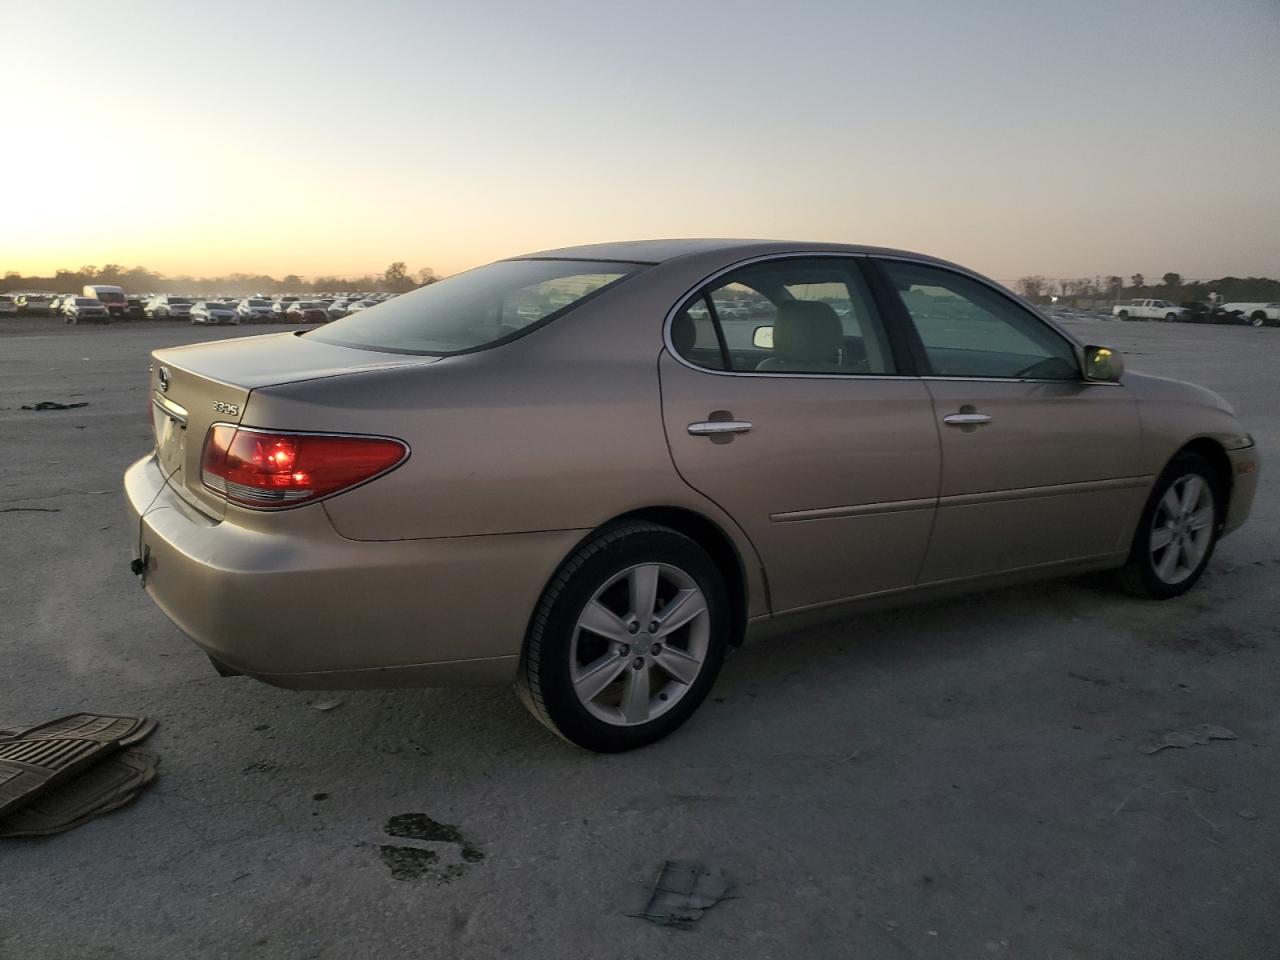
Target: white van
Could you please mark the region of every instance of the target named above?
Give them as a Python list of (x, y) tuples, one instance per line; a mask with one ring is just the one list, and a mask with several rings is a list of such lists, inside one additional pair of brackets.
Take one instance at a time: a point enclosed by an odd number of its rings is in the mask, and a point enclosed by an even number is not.
[(99, 300), (106, 306), (110, 316), (119, 317), (124, 315), (127, 309), (127, 302), (122, 287), (115, 285), (100, 285), (85, 285), (82, 292), (83, 297)]

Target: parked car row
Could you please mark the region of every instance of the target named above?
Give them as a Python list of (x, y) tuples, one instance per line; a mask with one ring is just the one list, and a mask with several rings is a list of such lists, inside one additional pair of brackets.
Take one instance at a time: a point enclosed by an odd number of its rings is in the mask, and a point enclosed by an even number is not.
[(1126, 301), (1116, 304), (1112, 309), (1112, 316), (1122, 320), (1155, 320), (1238, 325), (1263, 326), (1280, 326), (1280, 302), (1266, 303), (1251, 303), (1239, 302), (1216, 305), (1199, 302), (1188, 302), (1178, 305), (1166, 300), (1149, 298)]
[[(327, 295), (305, 298), (294, 295), (278, 295), (271, 297), (231, 297), (201, 298), (171, 294), (136, 295), (126, 294), (117, 287), (96, 285), (85, 288), (84, 295), (36, 293), (0, 294), (0, 316), (33, 315), (60, 316), (65, 318), (105, 314), (106, 319), (188, 319), (194, 324), (234, 324), (244, 322), (275, 322), (324, 323), (362, 310), (396, 296), (388, 293), (361, 293)], [(91, 300), (101, 307), (101, 312), (81, 301)]]

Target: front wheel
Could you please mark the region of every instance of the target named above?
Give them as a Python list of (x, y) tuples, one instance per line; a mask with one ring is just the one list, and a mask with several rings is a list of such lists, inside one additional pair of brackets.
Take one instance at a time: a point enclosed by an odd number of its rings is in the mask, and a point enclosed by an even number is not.
[(1171, 312), (1171, 313), (1166, 314), (1164, 318), (1166, 322), (1174, 322), (1178, 319), (1177, 314)]
[(1119, 319), (1123, 321), (1129, 319), (1129, 311), (1121, 310), (1118, 314)]
[(542, 596), (527, 636), (517, 679), (517, 690), (533, 714), (561, 737), (579, 746), (599, 752), (621, 752), (656, 742), (682, 725), (702, 702), (717, 676), (729, 642), (730, 620), (727, 593), (716, 565), (695, 541), (673, 530), (651, 523), (631, 522), (604, 528), (566, 560)]
[(1182, 595), (1198, 581), (1211, 557), (1218, 533), (1220, 504), (1216, 474), (1209, 462), (1197, 454), (1188, 452), (1176, 456), (1158, 479), (1139, 522), (1128, 561), (1119, 573), (1119, 584), (1130, 594), (1143, 598), (1162, 600)]
[(1267, 319), (1265, 313), (1259, 312), (1251, 316), (1250, 321), (1250, 325), (1256, 328), (1263, 327)]

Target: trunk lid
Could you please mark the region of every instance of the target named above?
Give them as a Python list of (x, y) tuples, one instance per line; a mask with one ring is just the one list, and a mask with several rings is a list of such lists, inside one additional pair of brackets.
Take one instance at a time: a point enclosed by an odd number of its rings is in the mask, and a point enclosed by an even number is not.
[[(437, 361), (437, 357), (387, 354), (327, 344), (287, 333), (240, 338), (153, 351), (150, 375), (151, 411), (157, 459), (173, 490), (187, 502), (217, 520), (225, 516), (226, 502), (220, 495), (204, 487), (201, 477), (201, 453), (208, 430), (214, 423), (240, 424), (251, 390), (261, 387), (397, 367), (420, 366)], [(245, 424), (289, 430), (287, 423)]]

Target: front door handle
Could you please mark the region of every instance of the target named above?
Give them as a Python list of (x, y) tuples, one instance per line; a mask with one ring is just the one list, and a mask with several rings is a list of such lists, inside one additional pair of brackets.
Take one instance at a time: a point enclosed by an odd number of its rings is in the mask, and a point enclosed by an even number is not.
[(749, 432), (752, 428), (751, 422), (732, 420), (723, 421), (705, 421), (690, 423), (688, 427), (688, 434), (695, 436), (715, 436)]
[(989, 415), (973, 412), (952, 413), (943, 417), (943, 423), (950, 426), (967, 427), (975, 427), (989, 423), (993, 419)]

